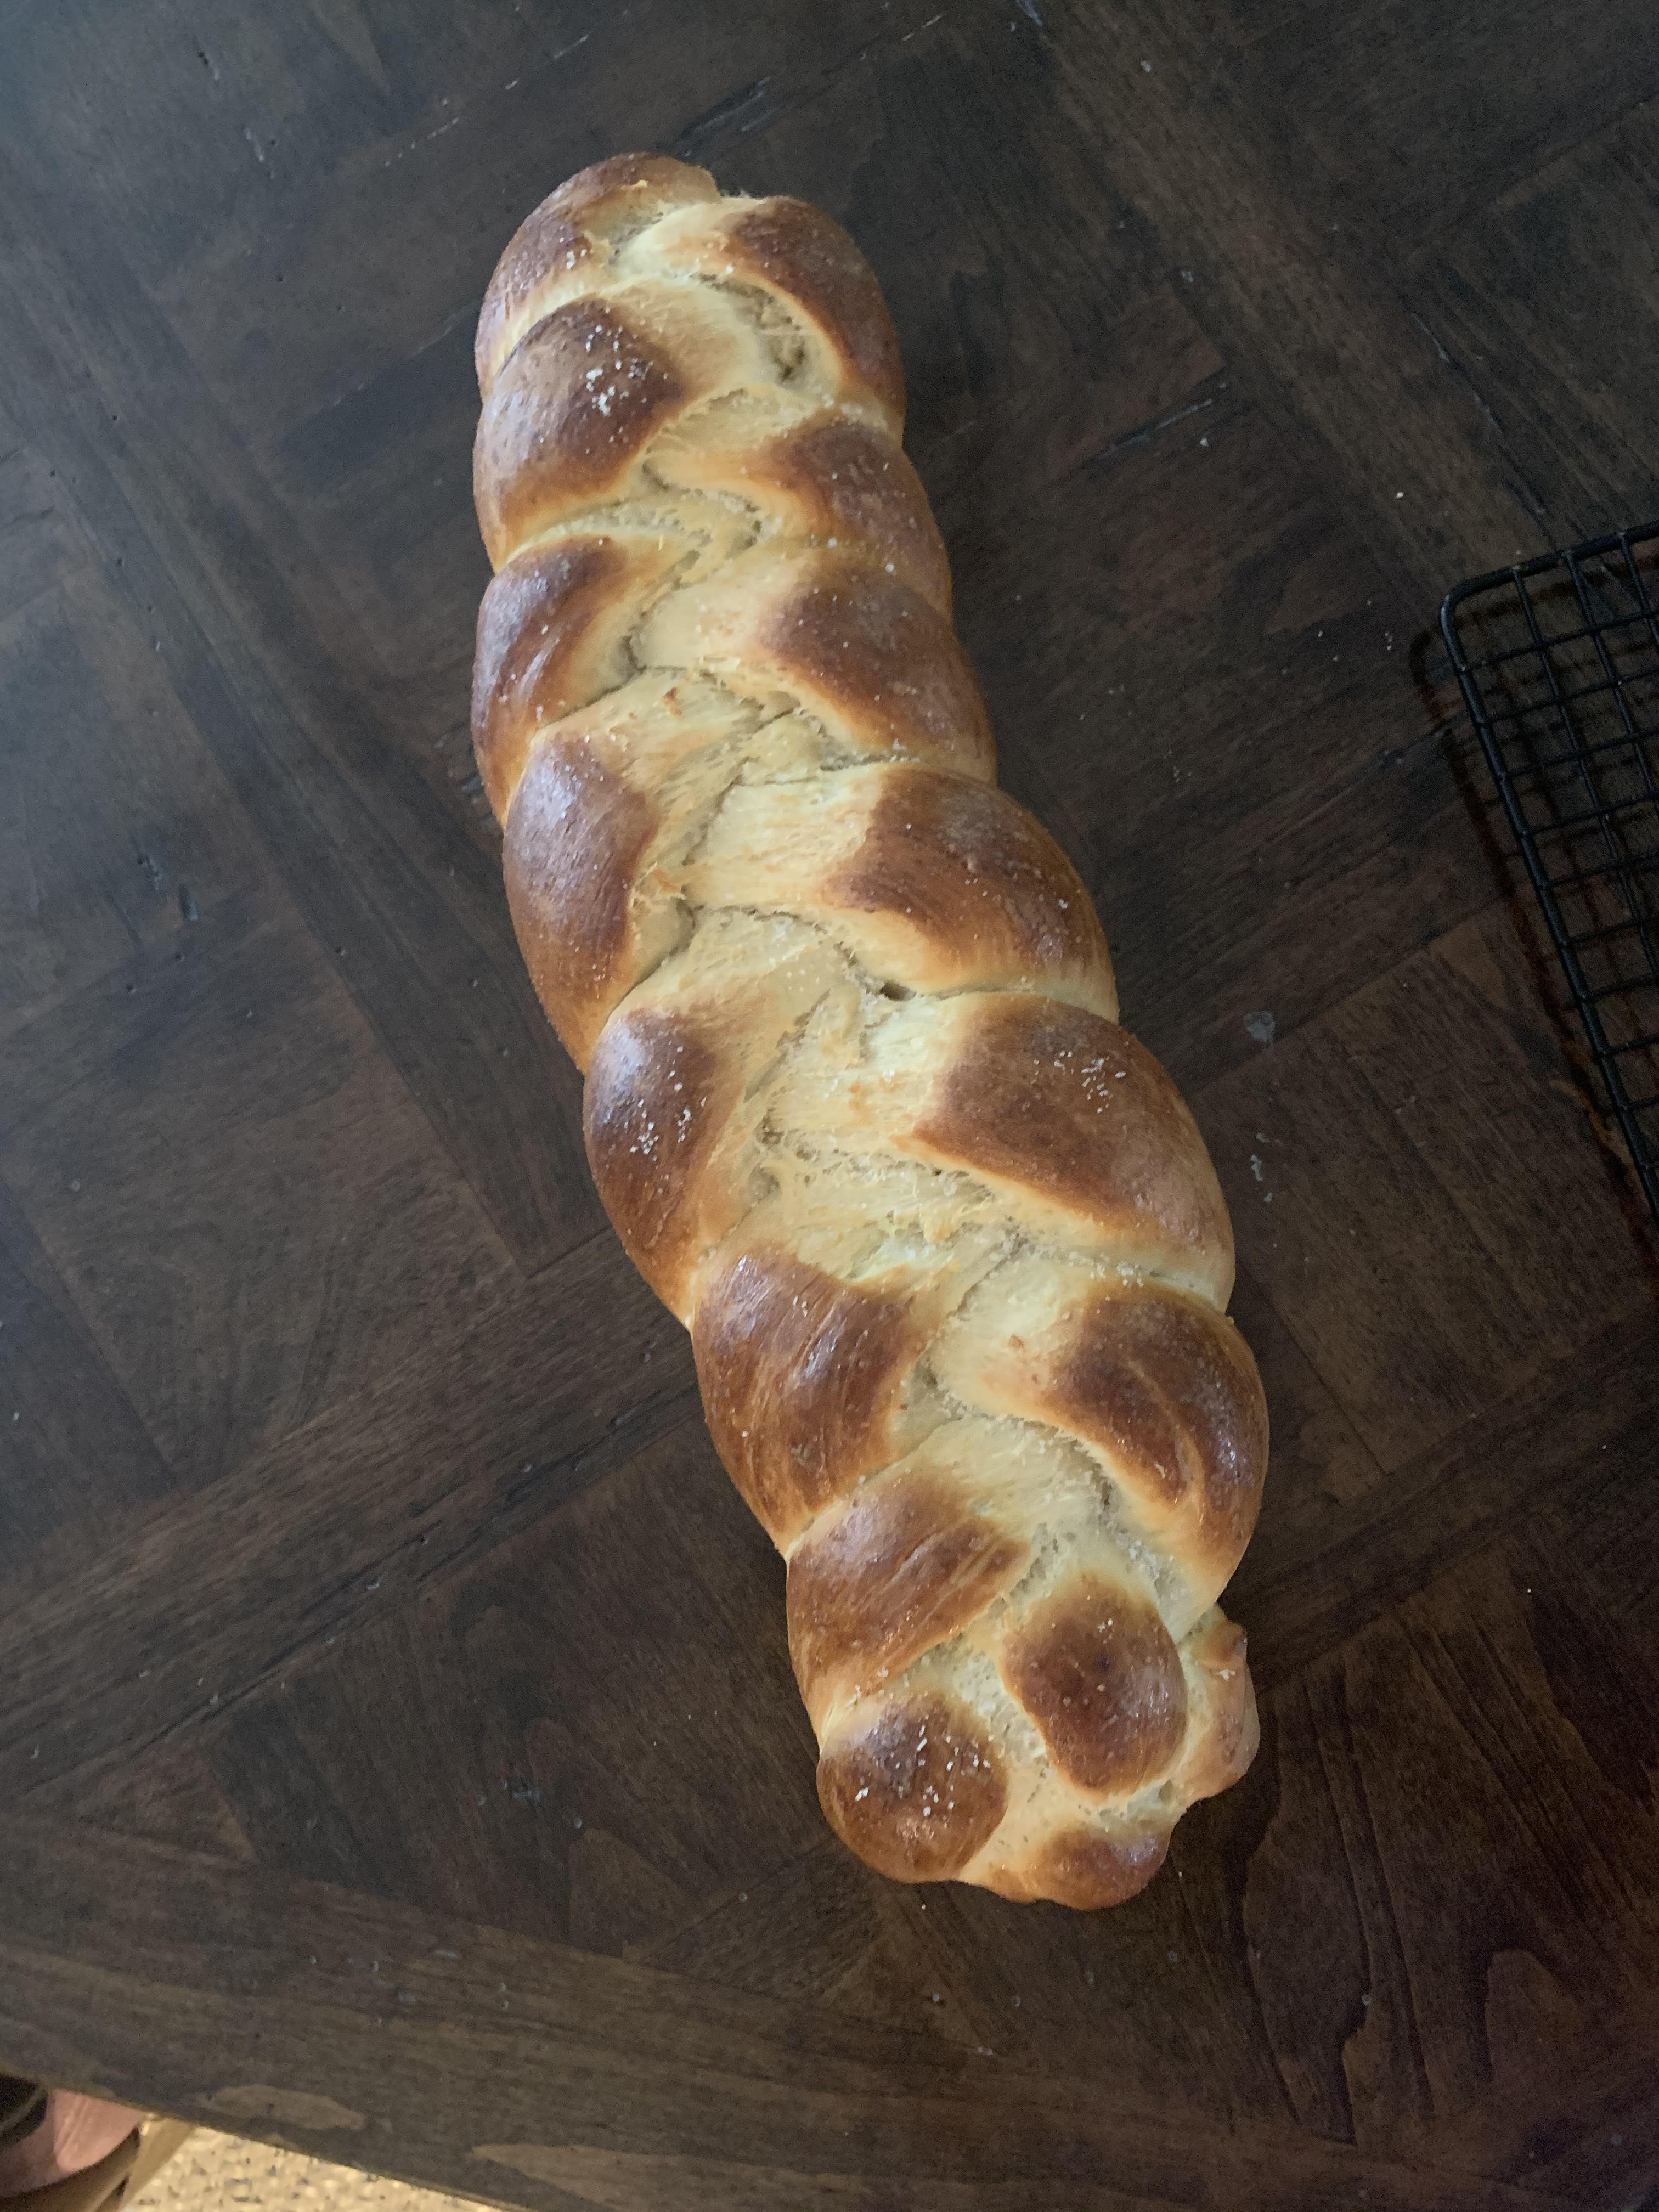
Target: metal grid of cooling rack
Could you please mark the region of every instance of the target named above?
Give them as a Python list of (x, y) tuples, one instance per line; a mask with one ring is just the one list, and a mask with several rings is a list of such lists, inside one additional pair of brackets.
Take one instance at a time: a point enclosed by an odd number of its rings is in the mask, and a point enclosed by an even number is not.
[(1607, 1098), (1656, 1220), (1659, 1221), (1659, 521), (1591, 541), (1460, 584), (1443, 601), (1440, 624), (1474, 726), (1559, 958)]

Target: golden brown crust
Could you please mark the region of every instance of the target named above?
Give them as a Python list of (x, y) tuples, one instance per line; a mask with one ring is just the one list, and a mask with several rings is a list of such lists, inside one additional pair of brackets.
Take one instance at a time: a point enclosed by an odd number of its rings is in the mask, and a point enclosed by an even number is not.
[(856, 854), (830, 879), (830, 900), (862, 911), (902, 913), (919, 935), (949, 951), (956, 978), (1009, 987), (1036, 979), (1074, 981), (1116, 1011), (1105, 937), (1085, 890), (1060, 847), (1032, 817), (995, 787), (907, 765), (890, 771)]
[(803, 508), (804, 536), (853, 544), (866, 550), (878, 566), (890, 563), (901, 581), (919, 593), (948, 622), (952, 607), (949, 561), (921, 485), (901, 447), (866, 424), (832, 416), (807, 424), (780, 441), (766, 458), (781, 488), (794, 494)]
[(1254, 1362), (1232, 1326), (1197, 1300), (1148, 1285), (1136, 1297), (1103, 1284), (1079, 1313), (1076, 1330), (1052, 1379), (1032, 1394), (1042, 1413), (1108, 1454), (1124, 1480), (1147, 1499), (1154, 1518), (1167, 1521), (1178, 1507), (1189, 1506), (1183, 1539), (1214, 1561), (1224, 1579), (1237, 1563), (1255, 1523), (1267, 1466), (1268, 1415)]
[(879, 428), (825, 408), (773, 428), (751, 405), (708, 409), (679, 431), (659, 441), (653, 463), (674, 483), (737, 499), (763, 513), (790, 538), (858, 552), (868, 565), (896, 575), (949, 620), (951, 596), (947, 556), (920, 481), (899, 446)]
[(1242, 1556), (1259, 1509), (1267, 1454), (1267, 1413), (1253, 1360), (1234, 1327), (1204, 1299), (1160, 1285), (1027, 1261), (1003, 1272), (957, 1323), (936, 1364), (947, 1385), (987, 1411), (1045, 1423), (1078, 1438), (1104, 1462), (1135, 1530), (1180, 1559), (1194, 1611), (1212, 1603)]
[(471, 706), (472, 739), (481, 776), (496, 818), (503, 821), (533, 738), (608, 690), (627, 672), (626, 641), (641, 607), (672, 568), (673, 550), (649, 538), (592, 536), (563, 538), (520, 555), (500, 571), (484, 594), (479, 614)]
[(718, 203), (722, 196), (714, 178), (703, 169), (661, 154), (625, 152), (604, 158), (573, 175), (550, 194), (540, 210), (567, 222), (586, 237), (609, 243), (621, 232), (636, 229), (676, 209), (701, 203)]
[(714, 1271), (701, 1290), (692, 1337), (705, 1413), (716, 1448), (742, 1496), (781, 1548), (824, 1504), (894, 1455), (903, 1388), (934, 1323), (927, 1297), (908, 1287), (854, 1287), (775, 1249), (742, 1253)]
[(1017, 1903), (1045, 1899), (1079, 1910), (1101, 1909), (1125, 1902), (1146, 1887), (1167, 1857), (1170, 1831), (1165, 1826), (1119, 1833), (1078, 1824), (1049, 1837), (1023, 1858), (993, 1866), (979, 1877), (988, 1887)]
[(609, 1012), (629, 946), (631, 883), (659, 818), (649, 800), (607, 769), (589, 741), (563, 738), (538, 748), (518, 784), (506, 824), (503, 860), (509, 905), (528, 971), (541, 1002), (577, 1066), (585, 1067), (598, 1035), (597, 1007)]
[(790, 672), (807, 695), (825, 701), (846, 720), (896, 750), (958, 765), (964, 774), (989, 775), (994, 769), (994, 744), (977, 678), (950, 627), (919, 594), (902, 582), (826, 556), (815, 565), (817, 573), (775, 612), (762, 641), (781, 669)]
[(1247, 1663), (1247, 1640), (1243, 1631), (1217, 1610), (1200, 1624), (1188, 1641), (1187, 1655), (1205, 1706), (1203, 1727), (1189, 1731), (1188, 1754), (1182, 1763), (1183, 1795), (1194, 1801), (1219, 1792), (1240, 1778), (1252, 1761), (1259, 1744), (1260, 1723), (1253, 1685)]
[(594, 163), (562, 185), (526, 218), (502, 254), (482, 304), (475, 345), (475, 363), (481, 395), (484, 398), (516, 341), (545, 310), (541, 301), (550, 284), (592, 283), (605, 267), (607, 246), (620, 228), (651, 220), (673, 208), (719, 198), (718, 188), (708, 173), (662, 155), (624, 154)]
[(873, 397), (890, 416), (896, 434), (902, 425), (905, 406), (904, 380), (898, 341), (876, 277), (846, 233), (819, 210), (797, 199), (781, 198), (762, 203), (739, 217), (729, 233), (737, 254), (736, 275), (781, 292), (802, 306), (834, 346), (844, 370), (837, 398)]
[(587, 1072), (584, 1097), (584, 1132), (590, 1165), (602, 1204), (621, 1235), (635, 1265), (665, 1302), (678, 1307), (687, 1261), (710, 1241), (701, 1176), (736, 1097), (741, 1075), (709, 1045), (691, 1019), (647, 1009), (626, 1013), (606, 1025)]
[[(688, 957), (665, 963), (647, 988), (635, 991), (602, 1030), (587, 1073), (583, 1115), (588, 1155), (599, 1194), (635, 1264), (659, 1296), (690, 1324), (695, 1283), (706, 1258), (759, 1195), (753, 1151), (745, 1149), (759, 1109), (752, 1094), (757, 1076), (775, 1060), (780, 1044), (823, 998), (836, 973), (834, 957), (811, 939), (780, 942), (777, 933), (740, 925), (708, 951), (714, 931), (693, 939)], [(757, 942), (773, 945), (778, 957), (763, 963), (751, 957)]]
[(1002, 1816), (1007, 1796), (1001, 1763), (967, 1711), (939, 1697), (918, 1697), (883, 1705), (848, 1726), (821, 1758), (818, 1771), (819, 1802), (836, 1832), (866, 1862), (895, 1880), (914, 1881), (946, 1879), (961, 1871), (990, 1837)]
[(1078, 874), (1052, 838), (1000, 792), (980, 686), (951, 626), (949, 568), (921, 485), (897, 445), (904, 396), (896, 343), (872, 273), (835, 223), (798, 201), (724, 199), (704, 172), (654, 155), (600, 162), (550, 196), (508, 246), (480, 314), (477, 504), (496, 578), (480, 611), (474, 746), (502, 832), (509, 902), (536, 989), (587, 1078), (584, 1129), (597, 1188), (636, 1265), (690, 1328), (711, 1433), (740, 1491), (787, 1556), (790, 1650), (820, 1747), (819, 1796), (833, 1826), (871, 1864), (902, 1881), (959, 1878), (1016, 1897), (1103, 1906), (1145, 1886), (1185, 1807), (1243, 1771), (1259, 1734), (1243, 1638), (1213, 1603), (1255, 1521), (1267, 1453), (1267, 1416), (1253, 1363), (1223, 1315), (1233, 1272), (1231, 1227), (1201, 1140), (1167, 1074), (1121, 1027), (1105, 940)]
[(1148, 1224), (1155, 1224), (1173, 1255), (1230, 1289), (1232, 1268), (1231, 1228), (1214, 1174), (1185, 1104), (1162, 1066), (1127, 1032), (1085, 1009), (1046, 998), (1010, 993), (977, 997), (951, 1062), (937, 1085), (916, 1138), (943, 1159), (1022, 1188), (1139, 1246)]
[(605, 301), (587, 296), (556, 307), (520, 343), (493, 386), (480, 417), (474, 451), (475, 501), (487, 552), (496, 567), (532, 532), (547, 528), (575, 509), (620, 495), (654, 432), (682, 410), (696, 393), (666, 347), (654, 343)]
[(1057, 848), (1007, 796), (986, 785), (900, 762), (870, 762), (840, 772), (741, 784), (727, 790), (688, 865), (658, 871), (697, 906), (790, 910), (830, 932), (871, 976), (928, 994), (988, 988), (1034, 990), (1116, 1014), (1109, 958), (1082, 887)]
[(790, 1649), (798, 1681), (811, 1711), (818, 1711), (823, 1690), (872, 1689), (968, 1626), (1021, 1573), (1030, 1553), (1025, 1540), (967, 1503), (968, 1492), (928, 1474), (901, 1470), (855, 1492), (843, 1510), (826, 1516), (807, 1533), (789, 1560), (787, 1589)]
[(897, 752), (987, 781), (994, 773), (994, 746), (978, 680), (953, 630), (926, 600), (896, 578), (866, 568), (855, 556), (828, 550), (745, 556), (731, 562), (717, 583), (689, 586), (664, 601), (646, 626), (639, 649), (652, 665), (704, 667), (753, 696), (779, 692), (791, 696), (858, 753)]
[(696, 275), (740, 301), (748, 295), (765, 319), (768, 308), (780, 349), (779, 366), (786, 380), (802, 374), (839, 405), (872, 411), (895, 438), (903, 428), (904, 386), (897, 341), (875, 276), (847, 234), (821, 210), (792, 198), (732, 200), (671, 220), (653, 236), (651, 259), (665, 270)]
[(598, 270), (601, 259), (586, 235), (555, 208), (556, 194), (527, 217), (501, 259), (483, 304), (475, 341), (474, 362), (481, 398), (487, 398), (495, 377), (512, 349), (519, 325), (535, 291), (545, 285), (556, 269), (577, 283)]
[(1002, 1672), (1010, 1691), (1035, 1722), (1056, 1765), (1082, 1790), (1123, 1799), (1168, 1770), (1184, 1737), (1187, 1720), (1187, 1689), (1178, 1653), (1153, 1604), (1095, 1575), (1073, 1577), (1005, 1638), (1000, 1656)]

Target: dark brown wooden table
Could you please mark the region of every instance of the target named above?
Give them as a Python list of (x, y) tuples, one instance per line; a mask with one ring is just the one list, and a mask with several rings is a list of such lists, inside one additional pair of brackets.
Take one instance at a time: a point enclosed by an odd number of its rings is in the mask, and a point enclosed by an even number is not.
[[(1659, 40), (1651, 0), (5, 0), (0, 53), (0, 2064), (523, 2206), (885, 2212), (1631, 2206), (1659, 2185), (1659, 1556), (1654, 1245), (1597, 1123), (1430, 625), (1459, 576), (1659, 509)], [(472, 617), (486, 571), (470, 510), (471, 325), (495, 256), (524, 211), (574, 167), (632, 145), (678, 149), (736, 188), (804, 193), (849, 225), (887, 286), (913, 383), (911, 447), (939, 510), (1012, 788), (1062, 837), (1102, 904), (1130, 1020), (1187, 1087), (1236, 1212), (1239, 1318), (1262, 1362), (1276, 1439), (1262, 1526), (1233, 1591), (1262, 1690), (1263, 1750), (1246, 1782), (1182, 1824), (1168, 1870), (1131, 1906), (1092, 1918), (871, 1876), (823, 1829), (782, 1633), (781, 1573), (704, 1440), (685, 1342), (635, 1279), (597, 1208), (580, 1156), (578, 1088), (520, 973), (465, 725)]]

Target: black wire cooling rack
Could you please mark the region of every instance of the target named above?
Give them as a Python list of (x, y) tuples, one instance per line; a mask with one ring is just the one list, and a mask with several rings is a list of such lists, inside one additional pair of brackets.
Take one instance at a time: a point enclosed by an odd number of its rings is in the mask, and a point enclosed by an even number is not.
[(1636, 1173), (1659, 1220), (1659, 521), (1462, 583), (1445, 598), (1440, 625), (1473, 721), (1534, 890)]

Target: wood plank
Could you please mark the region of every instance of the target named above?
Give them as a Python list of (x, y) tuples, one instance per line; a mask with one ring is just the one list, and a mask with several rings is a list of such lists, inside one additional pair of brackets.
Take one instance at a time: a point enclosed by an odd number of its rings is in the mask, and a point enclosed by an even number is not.
[[(439, 1356), (425, 1349), (208, 1486), (109, 1526), (91, 1559), (76, 1537), (41, 1554), (27, 1599), (1, 1584), (0, 1646), (12, 1692), (0, 1717), (0, 1777), (8, 1790), (59, 1786), (69, 1800), (99, 1771), (131, 1764), (148, 1744), (184, 1742), (255, 1684), (322, 1659), (331, 1637), (416, 1591), (486, 1550), (691, 1413), (689, 1350), (606, 1239), (568, 1262), (556, 1284), (509, 1285), (495, 1302), (477, 1301)], [(645, 1352), (653, 1352), (653, 1383), (640, 1389)]]
[(368, 1610), (327, 1667), (243, 1701), (210, 1745), (209, 1759), (261, 1857), (312, 1876), (560, 1939), (604, 1924), (618, 1848), (635, 1878), (625, 1889), (637, 1936), (653, 1933), (660, 1911), (738, 1892), (818, 1841), (823, 1832), (812, 1783), (816, 1756), (786, 1651), (781, 1565), (715, 1463), (700, 1423), (678, 1425), (602, 1477), (558, 1494), (544, 1479), (537, 1518), (401, 1604)]
[(1642, 1512), (1651, 1452), (1649, 1373), (1659, 1346), (1659, 1320), (1639, 1313), (1603, 1338), (1579, 1346), (1554, 1366), (1507, 1395), (1500, 1411), (1486, 1410), (1419, 1460), (1393, 1470), (1340, 1516), (1326, 1519), (1322, 1542), (1317, 1513), (1292, 1516), (1281, 1534), (1271, 1515), (1233, 1585), (1232, 1604), (1252, 1629), (1252, 1667), (1267, 1681), (1285, 1678), (1352, 1630), (1421, 1586), (1434, 1569), (1548, 1505), (1553, 1492), (1572, 1498), (1586, 1465), (1604, 1465), (1611, 1512), (1622, 1522)]
[(0, 411), (0, 622), (4, 622), (64, 574), (83, 563), (88, 553), (51, 468), (27, 443), (10, 418)]
[(1304, 7), (1251, 44), (1249, 58), (1259, 87), (1297, 124), (1298, 172), (1322, 177), (1335, 204), (1344, 204), (1390, 243), (1432, 241), (1536, 171), (1564, 158), (1605, 118), (1630, 112), (1659, 91), (1659, 64), (1649, 19), (1637, 4), (1618, 4), (1576, 26), (1571, 41), (1548, 0), (1522, 0), (1515, 7), (1441, 11), (1425, 0), (1393, 0), (1364, 15)]
[[(1471, 387), (1529, 453), (1529, 476), (1559, 542), (1572, 542), (1654, 513), (1659, 493), (1650, 421), (1638, 398), (1656, 334), (1652, 240), (1605, 225), (1607, 208), (1650, 200), (1659, 173), (1659, 125), (1650, 100), (1630, 104), (1584, 141), (1522, 178), (1423, 256), (1424, 317)], [(1650, 39), (1626, 47), (1637, 59), (1626, 89), (1640, 86)], [(1530, 286), (1526, 273), (1547, 260), (1553, 273), (1547, 287)]]
[[(1132, 2205), (1603, 2207), (1654, 2186), (1659, 1858), (1651, 1783), (1659, 1635), (1650, 1496), (1654, 1258), (1597, 1124), (1427, 623), (1455, 575), (1650, 496), (1654, 46), (1636, 0), (1562, 35), (1548, 10), (1220, 0), (697, 7), (236, 0), (216, 11), (18, 0), (0, 35), (0, 2059), (515, 2203), (1121, 2211)], [(912, 381), (912, 447), (942, 519), (1011, 785), (1061, 836), (1105, 911), (1129, 1018), (1188, 1086), (1236, 1214), (1243, 1325), (1268, 1386), (1276, 1447), (1261, 1528), (1227, 1601), (1249, 1629), (1265, 1742), (1243, 1783), (1182, 1821), (1166, 1873), (1120, 1911), (1089, 1917), (881, 1882), (823, 1831), (772, 1555), (711, 1458), (684, 1346), (603, 1228), (580, 1154), (577, 1089), (523, 978), (464, 727), (480, 555), (468, 498), (471, 319), (507, 233), (567, 170), (628, 143), (676, 147), (734, 186), (804, 192), (847, 221), (888, 289)]]
[[(40, 244), (47, 226), (27, 246), (15, 235), (10, 250), (49, 308), (39, 320), (14, 296), (14, 401), (36, 442), (56, 457), (120, 587), (144, 609), (173, 690), (319, 941), (343, 962), (350, 988), (401, 1074), (520, 1258), (538, 1266), (592, 1233), (599, 1214), (580, 1162), (579, 1086), (514, 961), (492, 846), (481, 834), (458, 846), (451, 825), (461, 797), (445, 799), (384, 739), (371, 683), (350, 685), (295, 602), (269, 541), (293, 538), (275, 502), (262, 503), (162, 325), (142, 300), (118, 252), (91, 288)], [(89, 396), (68, 360), (99, 362), (130, 422), (150, 410), (150, 439), (106, 442), (105, 393)], [(136, 352), (144, 364), (136, 393), (114, 368)], [(33, 196), (18, 179), (8, 203), (14, 222)], [(188, 448), (174, 446), (171, 426), (183, 416), (197, 434)], [(235, 512), (235, 493), (249, 496), (263, 526)], [(356, 778), (341, 774), (343, 749), (356, 760)]]
[(1392, 1468), (1425, 1452), (1564, 1354), (1589, 1330), (1650, 1307), (1650, 1267), (1641, 1243), (1632, 1240), (1546, 1018), (1532, 1010), (1522, 952), (1498, 909), (1397, 965), (1334, 1011), (1198, 1095), (1197, 1109), (1234, 1206), (1241, 1257), (1315, 1363), (1382, 1464)]
[[(1524, 2081), (1559, 2082), (1565, 2110), (1576, 2067), (1601, 2048), (1601, 2028), (1638, 2003), (1649, 1982), (1658, 1921), (1650, 1880), (1653, 1816), (1592, 1759), (1533, 1647), (1532, 1618), (1547, 1565), (1506, 1539), (1453, 1570), (1273, 1695), (1269, 1740), (1279, 1802), (1250, 1867), (1244, 1913), (1270, 2027), (1301, 2110), (1350, 2124), (1360, 2143), (1449, 2142), (1457, 2114), (1507, 2075), (1512, 2110)], [(1308, 1920), (1309, 1869), (1319, 1885), (1320, 1974), (1308, 1985), (1292, 1960)]]
[[(1136, 0), (1101, 20), (1083, 6), (1068, 7), (1057, 50), (1063, 112), (1073, 127), (1108, 142), (1123, 186), (1182, 266), (1194, 270), (1193, 308), (1226, 352), (1237, 349), (1256, 369), (1245, 381), (1289, 435), (1343, 487), (1374, 559), (1405, 587), (1436, 592), (1446, 579), (1539, 547), (1538, 525), (1503, 441), (1421, 335), (1365, 230), (1342, 240), (1340, 201), (1303, 174), (1289, 179), (1274, 157), (1273, 134), (1213, 127), (1216, 49), (1200, 17), (1173, 17)], [(1261, 100), (1277, 125), (1284, 112), (1276, 86)]]
[[(1573, 2200), (1393, 2163), (1309, 2139), (1292, 2180), (1276, 2139), (1244, 2128), (1221, 2136), (1197, 2129), (1188, 2114), (1000, 2066), (960, 2045), (811, 2016), (781, 2002), (697, 1990), (670, 1976), (356, 1899), (335, 1888), (217, 1867), (198, 1905), (188, 1857), (151, 1844), (125, 1847), (124, 1969), (102, 1965), (107, 1861), (76, 1830), (55, 1830), (13, 1817), (0, 1821), (7, 1881), (38, 1898), (44, 1853), (52, 1854), (54, 1901), (5, 1946), (7, 2048), (112, 2091), (165, 2019), (166, 2038), (144, 2070), (180, 2117), (224, 2109), (272, 2139), (295, 2142), (299, 2114), (318, 2115), (308, 2141), (341, 2156), (428, 2172), (522, 2204), (557, 2206), (568, 2181), (581, 2202), (597, 2174), (615, 2205), (643, 2205), (665, 2179), (687, 2206), (725, 2205), (733, 2180), (808, 2203), (902, 2185), (909, 2201), (947, 2206), (1080, 2203), (1108, 2211), (1188, 2197), (1194, 2172), (1275, 2208), (1376, 2204), (1542, 2211)], [(115, 2063), (90, 2075), (81, 2037), (98, 2006), (132, 2028), (102, 2042)], [(60, 2028), (38, 2039), (23, 2024), (50, 1990)], [(391, 2073), (415, 2092), (393, 2127), (385, 2090)], [(658, 2116), (641, 2148), (617, 2152), (617, 2120), (633, 2142), (646, 2110)]]
[(6, 1478), (0, 1488), (0, 1558), (7, 1562), (6, 1582), (16, 1590), (25, 1589), (50, 1540), (88, 1551), (98, 1547), (126, 1511), (166, 1498), (173, 1486), (171, 1472), (102, 1355), (9, 1191), (0, 1182), (0, 1441)]
[[(23, 791), (39, 959), (49, 981), (39, 1012), (10, 1037), (14, 1066), (0, 1106), (0, 1173), (176, 1481), (199, 1484), (434, 1337), (512, 1261), (373, 1041), (332, 963), (295, 917), (284, 887), (247, 835), (231, 795), (100, 579), (91, 574), (24, 610), (4, 651), (8, 709), (26, 729), (63, 717), (62, 740), (33, 754)], [(111, 786), (98, 773), (109, 729), (131, 718), (128, 776)]]

